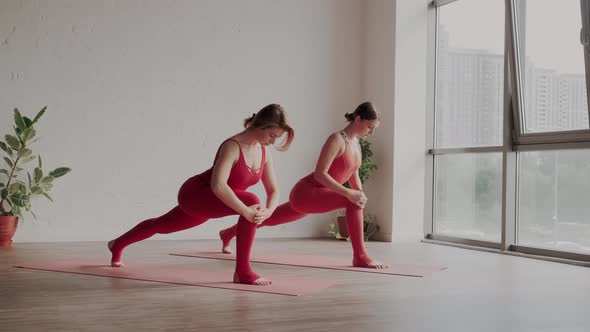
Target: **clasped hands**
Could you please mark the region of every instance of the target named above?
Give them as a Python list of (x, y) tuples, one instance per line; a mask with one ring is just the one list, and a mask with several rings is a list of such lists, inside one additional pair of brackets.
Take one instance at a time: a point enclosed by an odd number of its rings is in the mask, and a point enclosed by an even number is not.
[(271, 216), (273, 211), (264, 207), (260, 206), (260, 204), (254, 204), (256, 205), (249, 206), (248, 209), (247, 213), (244, 214), (244, 217), (250, 222), (259, 225)]
[(367, 198), (363, 191), (358, 190), (350, 189), (348, 194), (347, 197), (348, 200), (353, 203), (359, 207), (364, 209), (365, 206), (368, 199)]

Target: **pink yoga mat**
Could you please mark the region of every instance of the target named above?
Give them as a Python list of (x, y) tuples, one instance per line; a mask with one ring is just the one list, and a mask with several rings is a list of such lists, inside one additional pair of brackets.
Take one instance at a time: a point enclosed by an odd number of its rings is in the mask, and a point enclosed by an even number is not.
[(298, 296), (319, 291), (336, 284), (330, 281), (309, 278), (281, 277), (269, 277), (272, 281), (273, 285), (263, 286), (236, 284), (232, 282), (233, 268), (223, 271), (209, 271), (188, 267), (165, 266), (154, 264), (144, 264), (128, 263), (124, 268), (114, 268), (106, 264), (104, 260), (82, 259), (54, 261), (20, 265), (16, 267), (31, 269), (61, 272), (138, 280), (186, 285), (228, 289), (294, 296)]
[[(431, 275), (432, 273), (446, 269), (446, 267), (438, 266), (426, 266), (407, 264), (392, 264), (384, 262), (389, 267), (386, 269), (374, 269), (353, 267), (351, 258), (347, 259), (309, 255), (296, 255), (280, 253), (281, 254), (258, 253), (260, 254), (253, 254), (251, 260), (253, 262), (295, 266), (319, 268), (354, 271), (383, 274), (422, 277)], [(215, 250), (178, 253), (170, 254), (172, 255), (214, 259), (235, 260), (235, 254), (225, 254)]]

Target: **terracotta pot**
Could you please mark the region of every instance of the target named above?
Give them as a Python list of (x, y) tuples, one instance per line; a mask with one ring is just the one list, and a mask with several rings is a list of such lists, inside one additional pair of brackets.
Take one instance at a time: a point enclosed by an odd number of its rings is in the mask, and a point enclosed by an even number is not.
[(12, 244), (12, 238), (17, 230), (18, 217), (14, 216), (0, 216), (0, 247), (10, 247)]
[(349, 236), (346, 225), (346, 218), (343, 216), (339, 216), (337, 217), (338, 231), (342, 237), (346, 238), (350, 237)]

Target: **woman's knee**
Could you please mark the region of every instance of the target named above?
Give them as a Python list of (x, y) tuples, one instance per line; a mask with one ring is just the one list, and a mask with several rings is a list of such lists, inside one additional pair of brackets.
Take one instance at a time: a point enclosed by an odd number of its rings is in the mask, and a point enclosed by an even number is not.
[(353, 203), (349, 201), (346, 203), (346, 207), (347, 211), (356, 212), (356, 211), (360, 211), (362, 213), (364, 209)]
[(248, 192), (244, 191), (244, 192), (235, 193), (241, 201), (247, 206), (257, 205), (260, 204), (260, 199), (255, 194)]

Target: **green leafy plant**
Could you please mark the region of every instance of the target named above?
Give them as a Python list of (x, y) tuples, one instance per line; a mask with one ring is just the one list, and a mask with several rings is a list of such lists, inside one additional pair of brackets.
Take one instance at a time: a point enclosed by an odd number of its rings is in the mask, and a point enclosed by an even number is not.
[[(363, 219), (363, 227), (364, 241), (369, 241), (374, 234), (380, 230), (379, 225), (375, 221), (374, 215), (364, 214)], [(328, 233), (338, 240), (348, 240), (348, 238), (341, 235), (335, 222), (330, 224), (330, 229)]]
[(362, 160), (361, 165), (359, 169), (359, 176), (362, 184), (369, 178), (373, 171), (377, 169), (377, 165), (373, 161), (373, 153), (371, 149), (371, 143), (367, 140), (359, 139), (361, 150)]
[[(42, 158), (34, 153), (29, 147), (37, 141), (35, 125), (44, 114), (47, 107), (43, 107), (33, 120), (25, 116), (22, 116), (18, 109), (14, 108), (14, 135), (8, 133), (4, 137), (4, 141), (0, 141), (0, 148), (6, 155), (2, 158), (7, 166), (0, 168), (0, 215), (23, 217), (23, 211), (29, 212), (36, 218), (31, 208), (31, 196), (36, 195), (42, 195), (53, 202), (52, 198), (49, 194), (53, 186), (53, 180), (66, 174), (72, 170), (66, 167), (59, 167), (47, 173), (42, 170)], [(32, 174), (23, 167), (37, 159), (37, 166), (33, 168)], [(25, 171), (27, 182), (23, 180)]]
[(364, 240), (367, 241), (376, 233), (380, 230), (380, 226), (376, 223), (374, 215), (366, 214), (364, 216)]
[[(371, 147), (371, 143), (367, 140), (359, 139), (361, 150), (362, 160), (359, 169), (359, 177), (362, 183), (368, 180), (374, 170), (378, 168), (376, 164), (373, 161), (373, 153)], [(368, 241), (372, 235), (379, 231), (380, 227), (375, 221), (375, 216), (365, 213), (363, 217), (364, 240)], [(328, 233), (337, 239), (348, 239), (342, 236), (338, 230), (336, 223), (330, 224), (330, 229)], [(343, 185), (350, 189), (348, 181)]]

